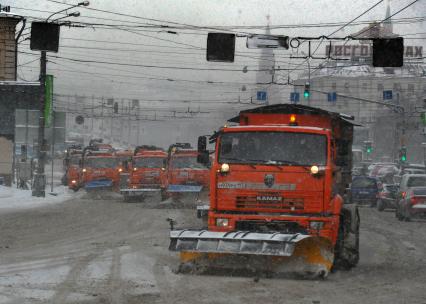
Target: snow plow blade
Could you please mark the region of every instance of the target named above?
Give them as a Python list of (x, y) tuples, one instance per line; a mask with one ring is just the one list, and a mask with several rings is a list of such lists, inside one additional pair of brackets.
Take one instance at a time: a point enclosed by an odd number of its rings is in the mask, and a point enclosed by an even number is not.
[(171, 242), (168, 250), (180, 252), (181, 264), (179, 268), (179, 272), (187, 273), (230, 274), (244, 275), (249, 274), (265, 274), (273, 276), (295, 276), (303, 278), (323, 278), (327, 276), (333, 266), (333, 247), (330, 241), (325, 238), (301, 234), (269, 233), (263, 233), (239, 231), (235, 232), (214, 232), (203, 230), (198, 231), (192, 230), (172, 230), (170, 234)]
[(202, 191), (203, 186), (191, 185), (169, 185), (168, 189), (167, 187), (167, 192), (176, 193), (198, 193)]
[(142, 195), (148, 193), (160, 192), (162, 190), (159, 188), (138, 188), (136, 189), (120, 189), (120, 193), (124, 195), (133, 196), (137, 196)]

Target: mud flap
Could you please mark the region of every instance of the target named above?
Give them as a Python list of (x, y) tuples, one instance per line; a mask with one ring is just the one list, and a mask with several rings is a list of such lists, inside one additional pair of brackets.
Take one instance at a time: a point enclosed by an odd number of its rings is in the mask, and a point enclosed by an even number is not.
[(294, 275), (306, 278), (326, 277), (331, 269), (334, 255), (331, 243), (328, 239), (299, 234), (239, 232), (214, 232), (206, 231), (176, 230), (171, 232), (171, 241), (169, 249), (173, 251), (180, 251), (181, 264), (179, 268), (180, 272), (219, 274), (224, 273), (243, 274), (252, 274), (267, 273), (274, 276), (283, 276)]

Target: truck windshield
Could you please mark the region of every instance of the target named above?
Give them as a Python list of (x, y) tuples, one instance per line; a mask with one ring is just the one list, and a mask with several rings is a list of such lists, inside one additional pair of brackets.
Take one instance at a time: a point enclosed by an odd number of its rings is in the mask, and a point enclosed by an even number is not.
[(184, 168), (195, 169), (206, 169), (206, 167), (201, 164), (197, 162), (197, 157), (195, 156), (179, 156), (181, 157), (176, 157), (172, 158), (171, 163), (171, 167), (174, 169), (180, 169)]
[(165, 159), (160, 157), (150, 157), (146, 158), (135, 158), (134, 161), (134, 166), (138, 168), (138, 167), (145, 168), (160, 168), (164, 167), (164, 163)]
[(223, 134), (221, 137), (219, 156), (219, 162), (224, 163), (235, 163), (266, 164), (272, 165), (276, 164), (308, 166), (313, 164), (320, 165), (325, 165), (327, 158), (327, 140), (325, 135), (321, 135), (304, 133), (282, 132), (233, 132)]
[(118, 160), (115, 158), (105, 158), (98, 157), (94, 158), (89, 158), (85, 160), (85, 167), (94, 168), (99, 168), (97, 169), (106, 168), (113, 168), (117, 167), (118, 163)]

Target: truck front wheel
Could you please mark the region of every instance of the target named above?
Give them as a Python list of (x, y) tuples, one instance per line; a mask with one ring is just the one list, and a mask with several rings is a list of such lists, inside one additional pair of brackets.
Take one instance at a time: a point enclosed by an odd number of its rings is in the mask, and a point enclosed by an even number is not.
[(335, 253), (334, 266), (333, 268), (338, 269), (348, 270), (357, 265), (359, 261), (359, 231), (360, 221), (358, 209), (356, 206), (344, 206), (341, 213), (340, 220), (338, 238), (335, 249)]

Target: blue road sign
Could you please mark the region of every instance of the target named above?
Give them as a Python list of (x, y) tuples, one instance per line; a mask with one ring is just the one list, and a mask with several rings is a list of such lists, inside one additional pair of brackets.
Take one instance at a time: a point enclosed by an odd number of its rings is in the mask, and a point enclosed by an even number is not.
[(268, 100), (267, 99), (267, 92), (265, 91), (257, 91), (257, 100), (264, 101)]
[(384, 90), (383, 93), (383, 99), (386, 100), (392, 100), (393, 96), (392, 95), (392, 90)]
[(336, 102), (337, 98), (337, 93), (335, 92), (329, 92), (328, 94), (327, 92), (328, 101), (331, 102)]
[(299, 102), (300, 98), (300, 93), (296, 92), (291, 92), (290, 95), (290, 101), (294, 103), (295, 103)]

